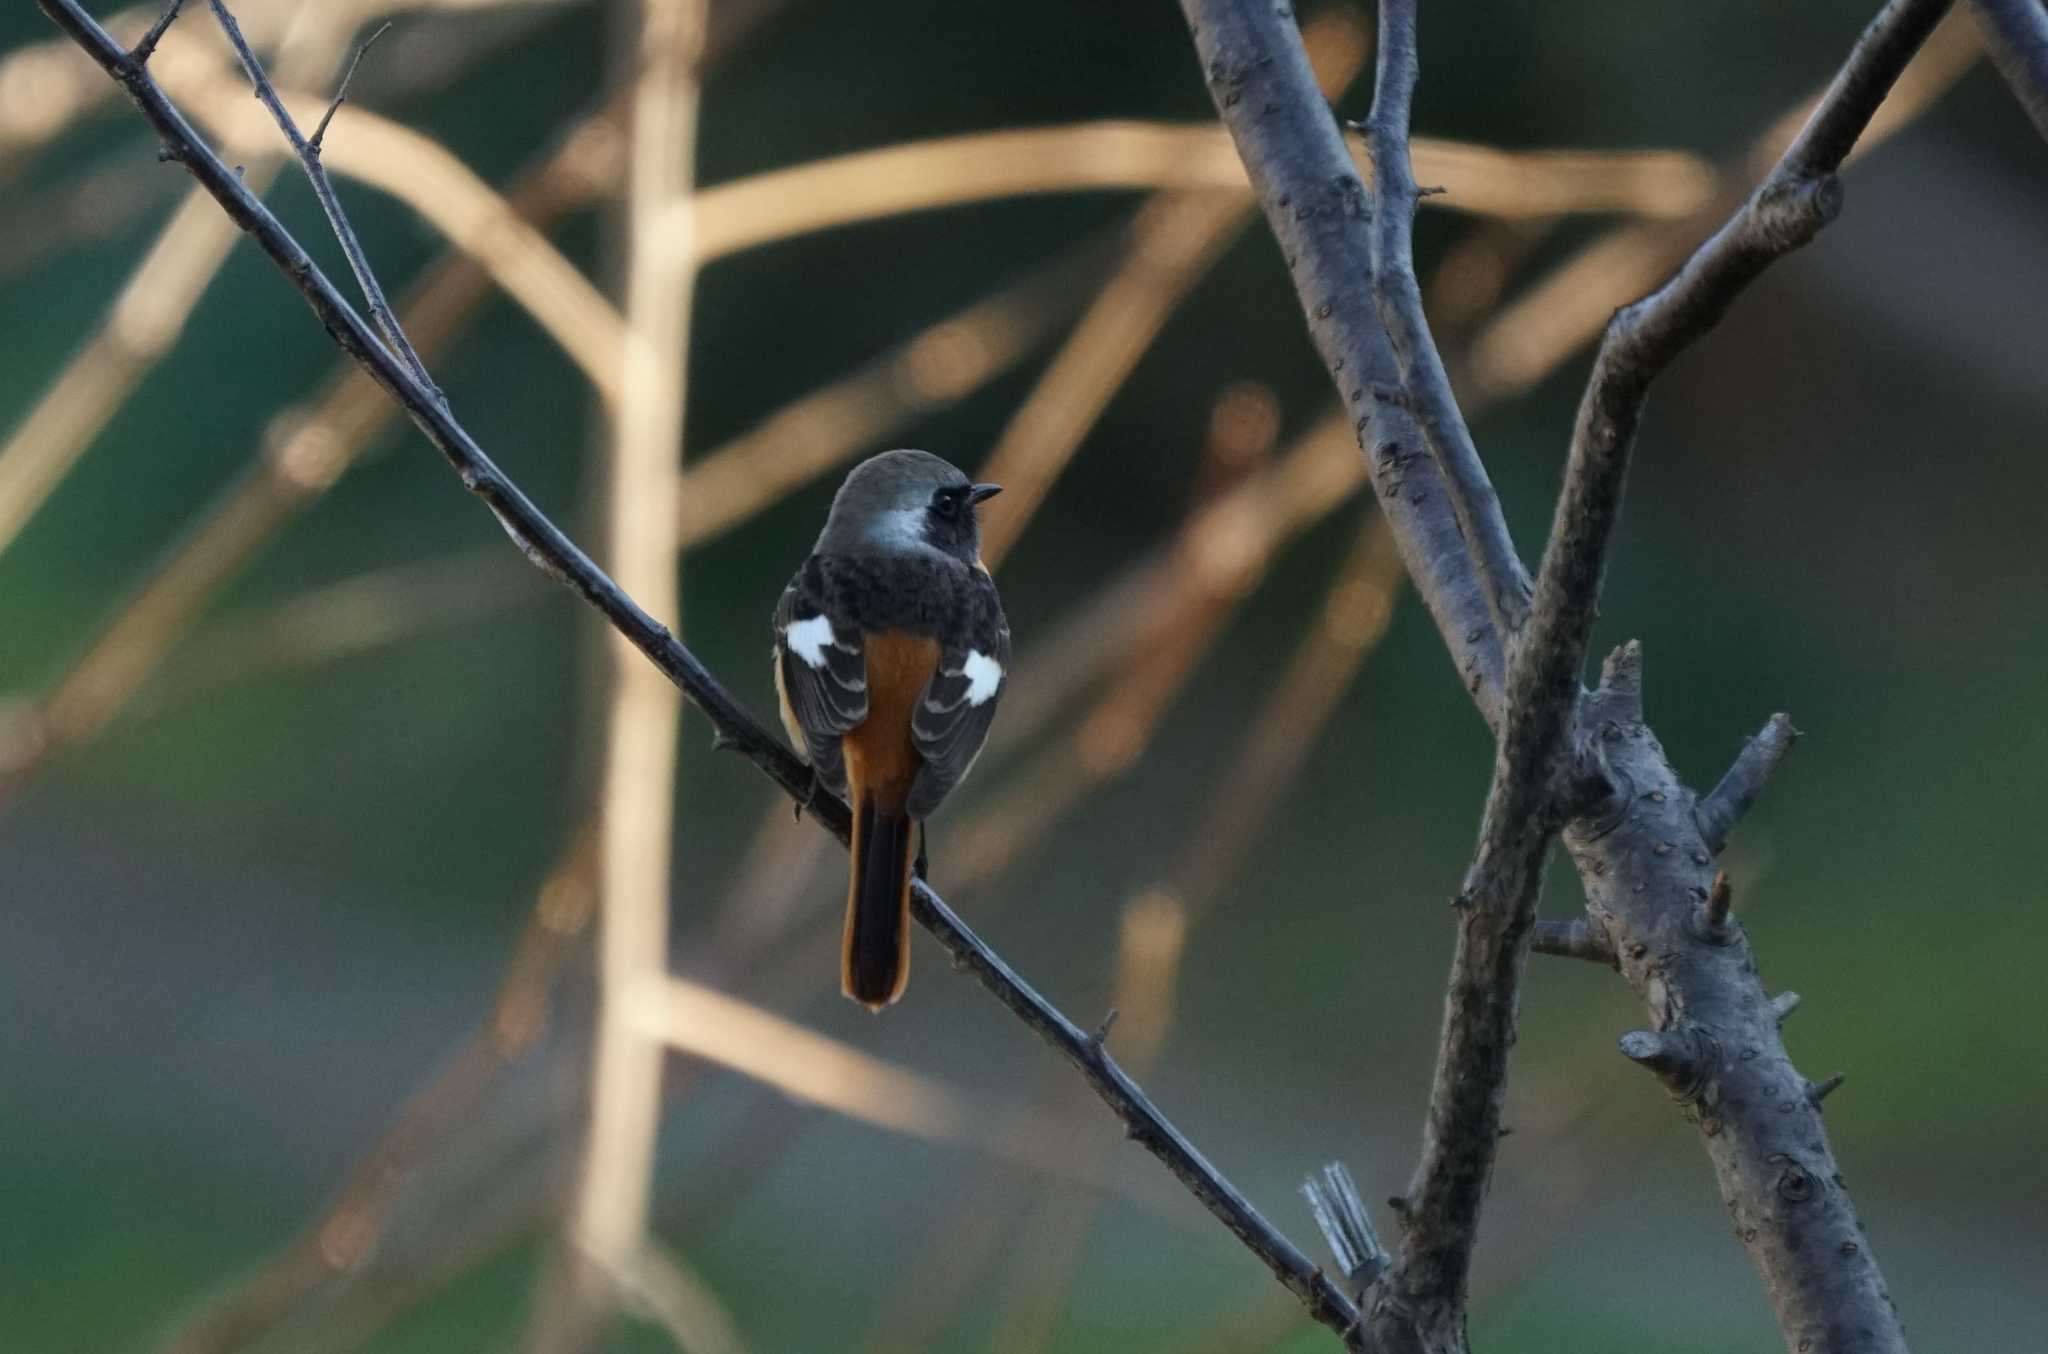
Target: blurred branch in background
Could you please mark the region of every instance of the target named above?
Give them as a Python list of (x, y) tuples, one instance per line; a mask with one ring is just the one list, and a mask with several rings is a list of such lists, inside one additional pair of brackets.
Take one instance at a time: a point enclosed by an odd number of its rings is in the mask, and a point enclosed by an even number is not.
[[(1164, 713), (1243, 598), (1255, 587), (1280, 546), (1351, 498), (1366, 476), (1341, 414), (1319, 422), (1274, 462), (1194, 514), (1175, 538), (1092, 598), (1083, 612), (1062, 625), (1063, 634), (1090, 641), (1086, 649), (1057, 635), (1033, 654), (1019, 674), (1043, 671), (1045, 680), (1032, 687), (1018, 681), (1023, 717), (1011, 710), (992, 735), (990, 752), (999, 758), (1013, 747), (1034, 741), (1038, 722), (1056, 709), (1048, 703), (1120, 658), (1124, 674), (1067, 737), (1039, 755), (1032, 767), (1011, 777), (1012, 788), (954, 830), (949, 873), (963, 889), (983, 884), (1001, 872), (1088, 793), (1132, 768)], [(1099, 627), (1089, 623), (1092, 614), (1114, 622)]]
[[(1139, 891), (1125, 906), (1115, 999), (1116, 1037), (1127, 1062), (1143, 1075), (1151, 1072), (1172, 1020), (1180, 957), (1190, 930), (1211, 912), (1255, 843), (1259, 840), (1358, 672), (1385, 633), (1404, 573), (1385, 521), (1373, 513), (1335, 577), (1304, 636), (1249, 722), (1204, 811), (1198, 815), (1161, 882)], [(1009, 1316), (991, 1348), (1018, 1352), (1057, 1347), (1055, 1341), (1079, 1267), (1082, 1248), (1097, 1212), (1094, 1200), (1058, 1186), (1035, 1210), (1017, 1252)], [(1057, 1088), (1058, 1099), (1070, 1100), (1076, 1088), (1065, 1082)]]
[(684, 471), (681, 508), (684, 543), (693, 545), (715, 537), (866, 450), (872, 450), (914, 420), (963, 399), (1021, 363), (1081, 306), (1084, 291), (1104, 272), (1112, 252), (1111, 236), (1097, 235), (1067, 249), (995, 293), (930, 326), (846, 376), (784, 406), (741, 435), (692, 462)]
[(275, 606), (231, 612), (200, 627), (167, 666), (155, 692), (138, 695), (136, 708), (178, 703), (303, 668), (339, 660), (455, 625), (483, 621), (548, 596), (537, 579), (495, 547), (479, 547), (423, 561), (372, 569), (311, 588)]
[[(1017, 1208), (1004, 1209), (1017, 1234), (1011, 1239), (1018, 1262), (1009, 1272), (1009, 1294), (995, 1299), (996, 1325), (988, 1347), (999, 1354), (1025, 1354), (1053, 1348), (1080, 1260), (1081, 1246), (1096, 1216), (1097, 1198), (1056, 1186), (1019, 1220)], [(1147, 891), (1126, 902), (1121, 918), (1112, 1005), (1103, 1030), (1113, 1032), (1124, 1063), (1138, 1076), (1150, 1076), (1174, 1019), (1176, 989), (1188, 930), (1187, 910), (1179, 900), (1162, 891)], [(1099, 1131), (1073, 1143), (1073, 1151), (1106, 1163), (1116, 1140)], [(1078, 1105), (1079, 1088), (1064, 1078), (1059, 1099)]]
[[(78, 69), (68, 58), (69, 43), (59, 37), (21, 47), (0, 58), (0, 182), (16, 167), (13, 158), (30, 153), (66, 132), (83, 117), (113, 102), (114, 88)], [(568, 8), (580, 0), (323, 0), (324, 20), (350, 28), (380, 17), (408, 13), (456, 13), (472, 15), (504, 10), (541, 12)], [(269, 51), (310, 7), (301, 0), (258, 0), (242, 7), (241, 22), (246, 35), (257, 51)], [(161, 19), (162, 5), (140, 5), (111, 14), (102, 26), (120, 41), (133, 45)], [(428, 70), (410, 69), (407, 80), (442, 78), (469, 59), (464, 48), (474, 52), (478, 26), (465, 24), (466, 43), (436, 46)], [(179, 60), (218, 61), (218, 56), (200, 55), (190, 46)]]
[[(178, 175), (147, 172), (154, 148), (137, 142), (106, 156), (103, 161), (44, 188), (24, 191), (0, 225), (0, 282), (21, 276), (51, 258), (122, 231), (173, 197), (182, 186)], [(410, 25), (393, 51), (383, 54), (363, 82), (382, 97), (410, 95), (447, 86), (568, 6), (562, 0), (504, 0), (499, 5), (424, 5), (463, 16), (458, 21)], [(64, 117), (54, 127), (35, 87), (52, 80), (68, 80), (80, 74), (63, 57), (66, 45), (58, 40), (0, 57), (0, 107), (17, 98), (25, 102), (11, 114), (17, 122), (32, 121), (56, 134), (72, 119)], [(222, 73), (213, 47), (188, 44), (176, 48), (167, 66)], [(273, 5), (260, 10), (244, 27), (252, 34), (268, 33), (284, 10)], [(11, 115), (0, 111), (0, 183), (12, 168), (6, 150)], [(379, 7), (386, 12), (423, 9), (417, 1), (387, 0)], [(89, 78), (82, 82), (95, 107), (105, 86)], [(47, 48), (61, 59), (53, 64), (37, 55)], [(271, 45), (258, 38), (259, 51)]]
[[(600, 803), (598, 1020), (591, 1057), (590, 1117), (578, 1185), (557, 1261), (542, 1279), (526, 1341), (533, 1354), (577, 1354), (598, 1349), (618, 1295), (642, 1288), (662, 1091), (663, 1043), (640, 1013), (668, 979), (670, 889), (681, 692), (617, 633), (607, 632), (609, 690)], [(636, 20), (632, 44), (637, 68), (628, 126), (625, 226), (625, 352), (607, 471), (608, 555), (615, 579), (679, 633), (681, 625), (679, 506), (685, 390), (696, 266), (690, 220), (673, 212), (693, 192), (706, 0), (638, 0), (622, 8)]]
[[(1591, 244), (1519, 294), (1491, 318), (1472, 343), (1461, 369), (1468, 410), (1524, 393), (1597, 336), (1617, 306), (1654, 288), (1691, 254), (1704, 235), (1720, 225), (1746, 198), (1751, 183), (1769, 169), (1809, 117), (1819, 96), (1815, 94), (1781, 116), (1740, 159), (1728, 165), (1717, 180), (1724, 185), (1692, 213), (1665, 223), (1639, 223), (1619, 228)], [(1850, 156), (1851, 163), (1909, 125), (1946, 92), (1976, 61), (1980, 47), (1968, 24), (1952, 16), (1937, 29), (1917, 59), (1895, 85)]]
[(661, 1244), (643, 1239), (637, 1266), (625, 1279), (621, 1296), (632, 1309), (642, 1312), (659, 1324), (681, 1354), (746, 1354), (732, 1316), (711, 1288), (697, 1273)]
[[(173, 543), (101, 629), (83, 655), (62, 672), (32, 708), (0, 729), (0, 804), (17, 794), (53, 755), (99, 734), (187, 632), (193, 618), (296, 516), (329, 489), (397, 415), (381, 389), (354, 364), (343, 362), (314, 399), (274, 417), (258, 457), (202, 513), (181, 539)], [(615, 130), (601, 115), (578, 124), (521, 176), (509, 199), (528, 220), (551, 220), (583, 205), (613, 176), (599, 167), (615, 152)], [(430, 358), (445, 348), (490, 293), (490, 277), (472, 259), (452, 254), (429, 269), (400, 310), (417, 349)]]
[(1199, 923), (1215, 907), (1321, 739), (1342, 698), (1386, 633), (1405, 574), (1383, 517), (1371, 513), (1313, 621), (1246, 726), (1230, 762), (1160, 887), (1184, 903), (1191, 925)]
[[(86, 342), (0, 447), (0, 555), (6, 549), (136, 388), (172, 347), (240, 234), (233, 222), (223, 217), (202, 189), (192, 188), (127, 280), (97, 332)], [(302, 7), (281, 40), (280, 69), (293, 84), (322, 79), (345, 51), (357, 17), (353, 6), (324, 7)], [(243, 181), (253, 194), (268, 192), (283, 158), (273, 137), (243, 168)], [(160, 54), (168, 66), (189, 40), (167, 41)]]
[[(317, 159), (335, 172), (383, 191), (409, 206), (459, 250), (475, 259), (501, 291), (525, 310), (575, 364), (608, 406), (620, 398), (621, 372), (626, 369), (623, 319), (602, 294), (503, 198), (437, 141), (350, 104), (341, 107)], [(165, 77), (162, 83), (237, 154), (252, 154), (275, 139), (275, 123), (220, 74), (190, 82)], [(286, 90), (282, 99), (296, 119), (319, 118), (328, 101)]]
[[(712, 258), (740, 247), (876, 218), (1003, 197), (1094, 190), (1245, 190), (1246, 178), (1226, 135), (1213, 127), (1119, 120), (969, 134), (862, 151), (707, 189), (693, 204), (703, 254)], [(1681, 217), (1694, 213), (1712, 194), (1713, 172), (1695, 156), (1682, 152), (1511, 151), (1421, 138), (1414, 149), (1418, 170), (1449, 189), (1431, 202), (1457, 211), (1513, 218), (1579, 212)]]
[(1147, 202), (1132, 220), (1125, 257), (1011, 420), (976, 473), (1017, 497), (983, 527), (981, 556), (992, 571), (999, 568), (1086, 437), (1172, 314), (1251, 217), (1247, 200), (1234, 194), (1162, 194)]
[[(1101, 292), (1024, 403), (1016, 410), (978, 474), (1012, 495), (1003, 512), (992, 515), (983, 533), (983, 558), (992, 570), (1000, 566), (1064, 469), (1170, 317), (1254, 214), (1248, 192), (1226, 193), (1162, 193), (1147, 201), (1132, 220), (1126, 261)], [(1336, 6), (1304, 26), (1303, 36), (1320, 88), (1333, 100), (1352, 82), (1369, 48), (1364, 26), (1356, 11)]]
[(261, 1337), (326, 1282), (356, 1273), (376, 1250), (397, 1197), (431, 1152), (453, 1135), (484, 1098), (495, 1078), (536, 1044), (545, 1026), (555, 975), (575, 942), (583, 935), (595, 910), (595, 838), (587, 834), (573, 843), (540, 888), (484, 1021), (348, 1172), (334, 1201), (296, 1238), (248, 1278), (183, 1322), (164, 1346), (166, 1354), (228, 1354)]
[[(1005, 508), (983, 527), (982, 557), (995, 571), (1038, 514), (1055, 482), (1172, 315), (1252, 215), (1247, 194), (1166, 192), (1150, 197), (1129, 221), (1120, 262), (1008, 423), (977, 474), (1005, 486)], [(813, 879), (823, 848), (812, 833), (793, 845), (779, 806), (772, 806), (758, 826), (744, 867), (719, 910), (725, 922), (712, 971), (730, 973), (791, 922), (796, 895)], [(1303, 31), (1320, 86), (1333, 98), (1355, 78), (1367, 50), (1361, 19), (1350, 8), (1334, 7)], [(1177, 650), (1183, 654), (1182, 678), (1208, 645), (1202, 638)], [(775, 459), (809, 467), (817, 453), (793, 448)], [(836, 435), (826, 446), (860, 446)], [(1035, 816), (1050, 822), (1050, 816), (1040, 801)], [(1016, 728), (1020, 721), (1010, 715), (1003, 727)]]

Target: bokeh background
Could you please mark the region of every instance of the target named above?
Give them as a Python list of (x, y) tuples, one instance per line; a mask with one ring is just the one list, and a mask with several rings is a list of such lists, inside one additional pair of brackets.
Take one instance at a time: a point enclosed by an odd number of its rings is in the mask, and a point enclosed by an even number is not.
[[(594, 1011), (587, 847), (604, 671), (594, 622), (523, 562), (416, 435), (375, 426), (351, 464), (279, 455), (337, 363), (324, 334), (251, 245), (237, 241), (180, 330), (155, 310), (94, 338), (187, 185), (85, 59), (23, 4), (0, 16), (0, 691), (0, 1345), (26, 1352), (201, 1348), (468, 1352), (518, 1345), (573, 1184)], [(1342, 1158), (1374, 1200), (1403, 1186), (1417, 1145), (1457, 889), (1489, 771), (1489, 745), (1418, 605), (1395, 584), (1357, 478), (1315, 433), (1334, 406), (1270, 239), (1225, 190), (1165, 199), (1129, 182), (885, 215), (729, 253), (702, 272), (688, 363), (687, 460), (727, 456), (725, 480), (684, 479), (685, 516), (729, 491), (739, 506), (697, 532), (683, 568), (683, 636), (760, 713), (770, 711), (766, 618), (851, 456), (923, 445), (976, 469), (1000, 446), (1050, 488), (1000, 569), (1020, 661), (995, 750), (933, 830), (934, 882), (1020, 970), (1084, 1024), (1120, 1005), (1119, 1044), (1164, 1109), (1281, 1228), (1322, 1256), (1296, 1184), (1321, 1161)], [(2033, 1348), (2045, 1320), (2040, 825), (2048, 780), (2041, 316), (2048, 315), (2048, 155), (1955, 16), (1909, 76), (1882, 141), (1850, 169), (1842, 220), (1761, 282), (1656, 391), (1610, 576), (1600, 642), (1645, 641), (1650, 715), (1681, 769), (1704, 787), (1772, 710), (1789, 710), (1807, 737), (1725, 859), (1769, 984), (1806, 994), (1788, 1042), (1809, 1075), (1848, 1071), (1829, 1129), (1919, 1349)], [(1324, 1350), (1332, 1341), (1136, 1147), (1057, 1059), (919, 936), (908, 999), (877, 1020), (835, 994), (840, 857), (690, 713), (680, 740), (672, 967), (907, 1075), (947, 1113), (880, 1081), (845, 1114), (679, 1054), (671, 1060), (651, 1218), (676, 1283), (613, 1327), (608, 1349), (661, 1349), (715, 1304), (750, 1350)], [(1750, 182), (1760, 140), (1834, 71), (1872, 5), (1504, 6), (1457, 0), (1425, 13), (1417, 132), (1505, 150), (1670, 151), (1651, 160), (1445, 162), (1418, 244), (1437, 326), (1524, 550), (1545, 527), (1593, 324), (1707, 230), (1715, 194)], [(1491, 1349), (1662, 1352), (1777, 1348), (1777, 1335), (1690, 1128), (1613, 1044), (1640, 1017), (1624, 986), (1594, 967), (1536, 959), (1527, 986), (1504, 1145), (1477, 1263), (1474, 1342)], [(713, 0), (698, 162), (709, 186), (904, 141), (1108, 119), (1206, 127), (1212, 111), (1174, 5)], [(395, 20), (355, 80), (352, 103), (432, 137), (484, 182), (504, 189), (628, 79), (628, 4), (246, 0), (251, 36), (329, 90), (356, 32)], [(488, 289), (433, 362), (459, 416), (548, 511), (596, 541), (605, 427), (588, 379), (521, 306)], [(609, 295), (619, 295), (618, 136), (591, 135), (539, 204), (547, 237)], [(446, 239), (419, 211), (338, 171), (371, 253), (395, 293), (438, 264)], [(246, 101), (203, 6), (191, 7), (159, 56), (180, 100)], [(1369, 21), (1336, 3), (1312, 10), (1328, 66), (1365, 59)], [(270, 201), (340, 273), (304, 183), (282, 173)], [(441, 1086), (395, 1153), (349, 1173), (423, 1087)], [(1183, 148), (1127, 174), (1171, 186), (1201, 158)], [(1085, 136), (1042, 157), (1052, 181), (1095, 161)], [(1576, 909), (1576, 881), (1557, 868), (1544, 911)], [(1337, 100), (1362, 117), (1369, 73)]]

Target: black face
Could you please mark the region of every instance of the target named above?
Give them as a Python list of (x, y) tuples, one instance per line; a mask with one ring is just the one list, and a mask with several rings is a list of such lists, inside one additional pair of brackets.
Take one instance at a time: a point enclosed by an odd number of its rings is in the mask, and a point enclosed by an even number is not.
[(925, 514), (925, 535), (932, 545), (965, 561), (972, 562), (979, 558), (979, 532), (974, 505), (976, 501), (975, 486), (968, 482), (939, 487), (933, 494)]

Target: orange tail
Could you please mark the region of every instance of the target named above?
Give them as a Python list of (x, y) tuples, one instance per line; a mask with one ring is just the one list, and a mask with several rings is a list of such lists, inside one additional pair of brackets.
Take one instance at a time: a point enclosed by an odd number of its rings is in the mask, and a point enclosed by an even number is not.
[(914, 822), (900, 810), (879, 810), (873, 796), (856, 792), (849, 892), (842, 948), (842, 992), (876, 1012), (898, 1000), (906, 986), (909, 966), (909, 898)]

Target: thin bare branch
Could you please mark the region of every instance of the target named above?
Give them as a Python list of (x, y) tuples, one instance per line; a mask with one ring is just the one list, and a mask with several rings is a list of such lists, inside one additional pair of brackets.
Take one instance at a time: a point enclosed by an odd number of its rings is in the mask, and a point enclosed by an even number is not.
[(240, 61), (260, 101), (267, 107), (299, 160), (364, 297), (372, 321), (388, 345), (421, 384), (432, 387), (425, 365), (407, 338), (367, 260), (359, 240), (320, 161), (318, 146), (305, 140), (223, 0), (208, 0), (211, 10)]
[(1420, 594), (1488, 724), (1499, 727), (1506, 653), (1441, 471), (1400, 398), (1380, 398), (1400, 390), (1400, 374), (1372, 304), (1372, 267), (1366, 193), (1328, 105), (1317, 91), (1290, 8), (1260, 0), (1181, 0), (1213, 100), (1228, 128), (1287, 263), (1313, 339), (1337, 387), (1370, 469), (1372, 484)]
[[(74, 0), (37, 0), (43, 11), (122, 87), (181, 162), (273, 260), (337, 342), (389, 392), (532, 562), (589, 602), (710, 718), (724, 739), (799, 803), (813, 800), (810, 772), (781, 741), (751, 717), (686, 647), (642, 609), (502, 473), (436, 395), (383, 346), (293, 237), (238, 183), (232, 171), (202, 143), (154, 83)], [(1101, 1045), (1040, 996), (953, 914), (936, 893), (920, 880), (913, 891), (913, 915), (985, 989), (1078, 1069), (1135, 1139), (1164, 1164), (1321, 1322), (1356, 1345), (1357, 1309), (1302, 1252), (1283, 1236), (1171, 1125)], [(812, 818), (844, 841), (850, 836), (849, 814), (837, 799), (812, 803)]]
[(1427, 323), (1413, 261), (1413, 218), (1420, 197), (1409, 164), (1410, 113), (1418, 71), (1414, 4), (1381, 3), (1374, 99), (1365, 129), (1371, 144), (1373, 213), (1369, 232), (1375, 306), (1401, 374), (1412, 412), (1441, 471), (1497, 629), (1508, 636), (1517, 632), (1525, 615), (1531, 585), (1508, 531), (1494, 490), (1453, 393), (1448, 374)]
[(360, 44), (345, 71), (336, 92), (308, 141), (308, 149), (317, 156), (321, 151), (326, 133), (334, 117), (345, 101), (357, 71), (368, 52), (391, 28), (391, 22), (387, 20), (374, 31), (369, 38)]
[(1800, 735), (1785, 713), (1774, 714), (1760, 732), (1749, 740), (1716, 787), (1697, 804), (1696, 815), (1700, 833), (1711, 851), (1718, 855), (1724, 849), (1736, 825), (1753, 806)]
[(1983, 31), (1993, 62), (2040, 133), (2048, 138), (2048, 9), (2038, 0), (1970, 0), (1970, 7)]
[[(616, 406), (626, 358), (625, 321), (581, 271), (503, 197), (442, 144), (416, 130), (352, 106), (336, 125), (338, 134), (318, 158), (322, 168), (395, 196), (487, 270), (491, 278), (570, 358), (608, 406)], [(190, 79), (164, 75), (159, 82), (237, 153), (257, 155), (276, 145), (276, 126), (238, 90), (215, 78)], [(318, 103), (288, 90), (280, 96), (283, 106), (312, 110)]]

